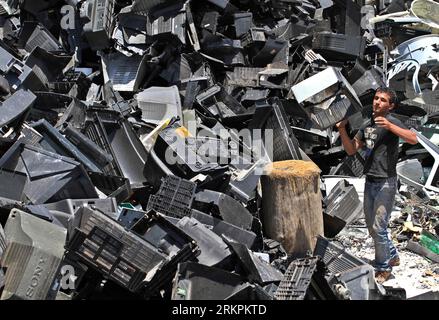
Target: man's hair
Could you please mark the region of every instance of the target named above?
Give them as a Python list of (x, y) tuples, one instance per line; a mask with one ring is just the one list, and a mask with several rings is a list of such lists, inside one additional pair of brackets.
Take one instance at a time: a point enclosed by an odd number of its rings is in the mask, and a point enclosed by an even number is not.
[(388, 87), (379, 87), (376, 91), (376, 93), (380, 92), (381, 93), (386, 93), (389, 97), (389, 103), (394, 105), (396, 108), (398, 105), (398, 98), (396, 92)]

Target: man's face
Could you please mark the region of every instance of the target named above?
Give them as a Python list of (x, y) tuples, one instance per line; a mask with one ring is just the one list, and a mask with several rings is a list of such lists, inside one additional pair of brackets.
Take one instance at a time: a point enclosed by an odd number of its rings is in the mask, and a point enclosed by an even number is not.
[(374, 116), (383, 116), (387, 114), (388, 112), (394, 108), (394, 104), (392, 103), (391, 105), (390, 101), (390, 97), (387, 93), (383, 92), (377, 92), (374, 97), (373, 104), (373, 110)]

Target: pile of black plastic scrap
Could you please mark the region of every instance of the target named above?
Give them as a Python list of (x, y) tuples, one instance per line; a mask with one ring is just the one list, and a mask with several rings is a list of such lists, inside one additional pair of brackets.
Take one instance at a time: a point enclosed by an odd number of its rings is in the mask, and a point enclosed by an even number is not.
[[(345, 179), (362, 177), (363, 154), (346, 158), (334, 124), (348, 117), (352, 136), (370, 115), (373, 91), (388, 82), (396, 88), (403, 102), (399, 118), (418, 125), (426, 153), (402, 147), (400, 157), (419, 158), (424, 169), (436, 165), (437, 149), (431, 135), (436, 130), (437, 80), (437, 37), (412, 22), (384, 19), (372, 25), (368, 19), (399, 10), (397, 1), (364, 5), (363, 1), (321, 0), (286, 1), (194, 0), (86, 0), (18, 1), (0, 0), (0, 299), (83, 299), (106, 298), (157, 299), (386, 299), (391, 294), (375, 284), (371, 270), (362, 262), (341, 252), (322, 237), (312, 257), (290, 257), (278, 242), (266, 237), (260, 220), (261, 198), (257, 185), (266, 163), (291, 159), (313, 161), (320, 166), (323, 175), (335, 175), (340, 182), (324, 198), (325, 236), (332, 237), (361, 214), (361, 195)], [(432, 172), (424, 187), (437, 192), (436, 174)], [(347, 268), (334, 270), (327, 256), (337, 257)], [(412, 177), (412, 162), (404, 175), (413, 186), (421, 185)], [(28, 287), (36, 269), (41, 271), (35, 286)]]

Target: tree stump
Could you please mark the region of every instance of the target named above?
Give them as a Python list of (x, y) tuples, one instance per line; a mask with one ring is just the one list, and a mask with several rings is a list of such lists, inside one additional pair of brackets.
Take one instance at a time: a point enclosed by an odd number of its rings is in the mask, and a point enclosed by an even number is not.
[(288, 161), (275, 162), (267, 166), (267, 173), (261, 177), (262, 193), (262, 219), (266, 235), (282, 244), (288, 253), (298, 257), (303, 257), (308, 250), (313, 251), (317, 240), (317, 235), (324, 235), (321, 195), (320, 186), (320, 170), (313, 162), (309, 161), (288, 160)]

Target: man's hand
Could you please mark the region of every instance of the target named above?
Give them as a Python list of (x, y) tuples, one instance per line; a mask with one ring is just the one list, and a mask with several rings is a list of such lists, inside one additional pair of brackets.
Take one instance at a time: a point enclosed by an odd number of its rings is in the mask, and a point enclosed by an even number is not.
[(345, 119), (336, 124), (336, 126), (339, 131), (339, 132), (343, 147), (348, 155), (354, 155), (361, 146), (361, 142), (359, 143), (358, 139), (354, 138), (355, 139), (351, 139), (348, 134), (346, 128), (348, 121), (349, 120)]
[(349, 120), (345, 119), (341, 121), (336, 124), (337, 129), (341, 128), (345, 128), (348, 122), (348, 121)]
[(379, 116), (374, 119), (378, 127), (381, 127), (387, 129), (385, 130), (390, 130), (391, 124), (385, 117)]

